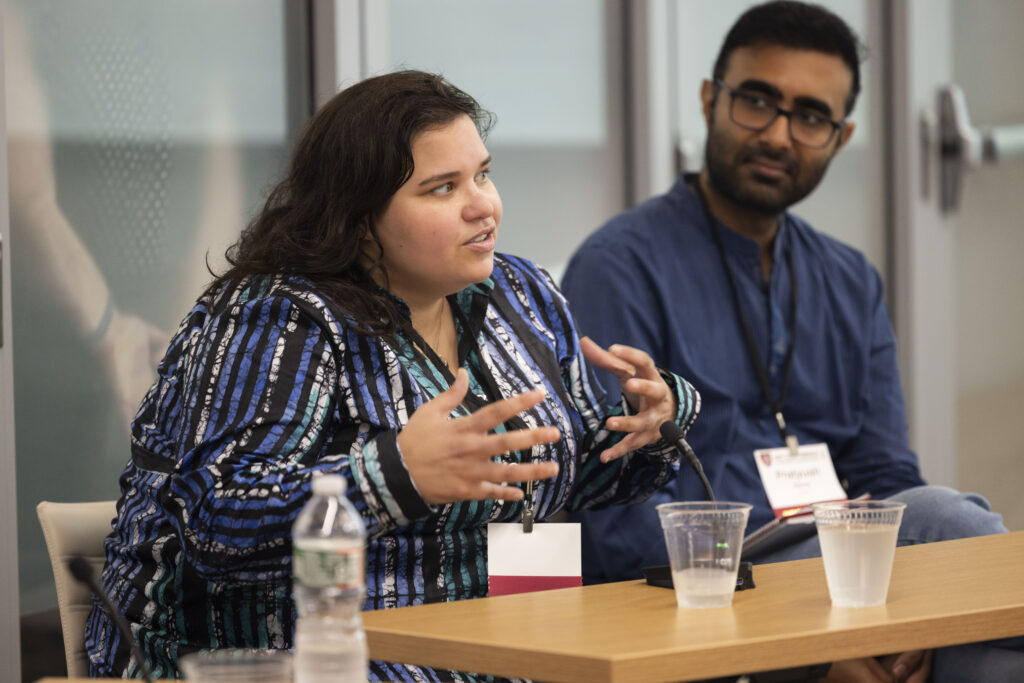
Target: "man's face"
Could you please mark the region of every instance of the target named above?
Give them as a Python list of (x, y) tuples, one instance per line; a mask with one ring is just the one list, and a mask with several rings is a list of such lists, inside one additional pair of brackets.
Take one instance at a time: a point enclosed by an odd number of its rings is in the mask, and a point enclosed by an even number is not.
[[(702, 90), (703, 107), (708, 129), (705, 165), (713, 190), (741, 208), (775, 216), (808, 195), (821, 180), (832, 158), (851, 136), (854, 125), (844, 122), (825, 148), (815, 149), (792, 141), (787, 118), (780, 115), (763, 131), (752, 131), (737, 125), (730, 117), (731, 95), (706, 80)], [(809, 50), (798, 50), (776, 45), (765, 44), (735, 49), (731, 54), (722, 81), (734, 91), (753, 92), (786, 110), (811, 108), (827, 118), (838, 121), (844, 117), (846, 99), (852, 86), (852, 74), (840, 57)]]

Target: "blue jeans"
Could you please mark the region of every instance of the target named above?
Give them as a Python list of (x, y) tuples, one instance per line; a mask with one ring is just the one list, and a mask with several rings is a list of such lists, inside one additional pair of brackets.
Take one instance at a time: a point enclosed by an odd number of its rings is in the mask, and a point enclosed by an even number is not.
[[(1000, 515), (992, 511), (988, 502), (981, 496), (971, 493), (964, 493), (942, 486), (922, 486), (909, 489), (890, 498), (907, 504), (902, 520), (897, 543), (902, 546), (1007, 532)], [(1021, 637), (936, 649), (932, 667), (931, 681), (938, 683), (955, 683), (963, 681), (1010, 682), (1024, 681), (1024, 632)], [(817, 557), (821, 554), (818, 538), (815, 536), (758, 559), (758, 564)]]

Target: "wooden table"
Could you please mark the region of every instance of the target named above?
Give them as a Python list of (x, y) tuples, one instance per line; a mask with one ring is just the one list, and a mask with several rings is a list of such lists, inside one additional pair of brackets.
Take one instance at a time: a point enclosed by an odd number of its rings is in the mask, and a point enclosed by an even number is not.
[(857, 657), (928, 648), (1024, 634), (1024, 532), (898, 548), (887, 605), (878, 608), (831, 608), (821, 558), (754, 567), (755, 589), (736, 593), (732, 607), (707, 610), (679, 609), (672, 591), (636, 581), (369, 612), (363, 615), (372, 658), (550, 681), (585, 681), (597, 683), (680, 681), (773, 670)]

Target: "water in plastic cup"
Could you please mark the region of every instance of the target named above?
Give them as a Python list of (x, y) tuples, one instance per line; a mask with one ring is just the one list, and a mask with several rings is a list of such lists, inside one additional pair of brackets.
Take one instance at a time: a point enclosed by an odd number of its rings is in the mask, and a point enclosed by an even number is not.
[(731, 605), (735, 590), (744, 534), (751, 505), (744, 503), (722, 502), (680, 502), (656, 505), (664, 533), (668, 552), (677, 602), (680, 607), (699, 608), (725, 607)]
[(867, 607), (885, 604), (892, 570), (898, 531), (905, 504), (894, 501), (853, 500), (815, 504), (813, 508), (829, 591), (833, 607)]
[(179, 663), (186, 680), (203, 683), (292, 683), (292, 656), (290, 652), (282, 650), (219, 649), (190, 654), (180, 658)]

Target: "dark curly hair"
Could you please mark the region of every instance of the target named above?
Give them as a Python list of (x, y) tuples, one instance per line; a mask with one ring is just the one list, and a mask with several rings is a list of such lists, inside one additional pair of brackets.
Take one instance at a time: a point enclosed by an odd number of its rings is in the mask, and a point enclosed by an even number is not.
[(476, 100), (438, 75), (408, 69), (367, 79), (341, 91), (315, 113), (296, 145), (287, 175), (271, 190), (263, 208), (226, 253), (230, 268), (216, 278), (210, 288), (256, 274), (298, 274), (354, 318), (362, 333), (390, 336), (406, 324), (392, 298), (375, 283), (372, 271), (379, 270), (387, 283), (387, 274), (379, 259), (367, 269), (360, 262), (360, 242), (367, 233), (380, 245), (376, 224), (394, 194), (413, 174), (412, 143), (419, 133), (445, 126), (463, 114), (471, 117), (483, 137), (493, 124), (494, 116), (480, 107)]

